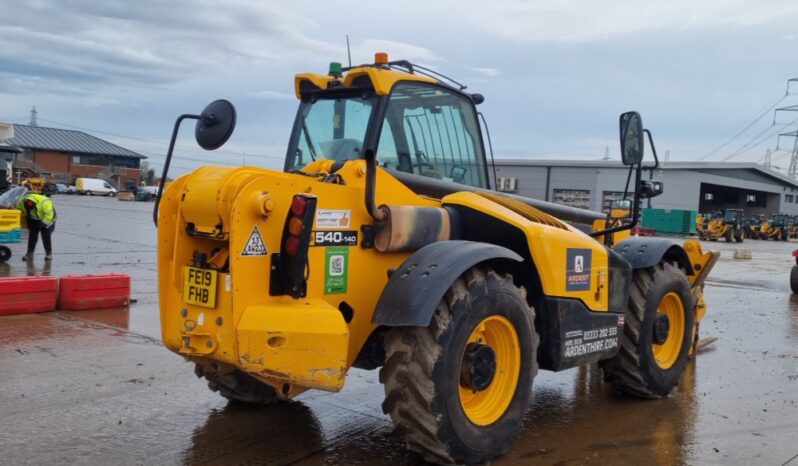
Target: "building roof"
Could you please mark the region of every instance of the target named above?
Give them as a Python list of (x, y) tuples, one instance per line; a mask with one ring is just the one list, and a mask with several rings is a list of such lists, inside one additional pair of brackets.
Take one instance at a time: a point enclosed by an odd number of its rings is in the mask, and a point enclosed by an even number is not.
[(26, 125), (14, 124), (14, 137), (3, 140), (4, 143), (21, 148), (30, 149), (49, 150), (68, 153), (91, 154), (136, 158), (143, 159), (147, 157), (104, 140), (80, 131)]
[[(789, 186), (798, 188), (798, 180), (791, 178), (771, 169), (752, 162), (703, 162), (681, 161), (672, 161), (668, 162), (660, 162), (659, 170), (686, 170), (706, 172), (725, 170), (747, 170), (754, 171), (769, 177)], [(582, 168), (626, 168), (621, 162), (616, 160), (595, 160), (525, 159), (495, 159), (495, 166), (559, 167)]]

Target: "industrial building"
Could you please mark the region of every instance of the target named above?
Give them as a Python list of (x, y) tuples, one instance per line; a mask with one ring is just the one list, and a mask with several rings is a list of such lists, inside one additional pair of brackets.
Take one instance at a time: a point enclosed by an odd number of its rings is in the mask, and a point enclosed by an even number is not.
[(121, 189), (126, 189), (139, 185), (141, 180), (140, 163), (145, 156), (80, 131), (69, 130), (29, 125), (13, 124), (13, 136), (3, 140), (3, 144), (18, 148), (19, 152), (13, 156), (13, 181), (30, 176), (46, 176), (50, 181), (71, 184), (79, 177), (102, 178)]
[[(657, 170), (646, 170), (644, 177), (664, 182), (664, 194), (646, 201), (644, 207), (693, 210), (703, 212), (733, 208), (743, 209), (746, 215), (782, 213), (798, 216), (798, 181), (775, 171), (753, 163), (709, 162), (662, 162)], [(618, 161), (506, 159), (496, 159), (495, 164), (498, 190), (576, 207), (604, 211), (611, 201), (622, 197), (629, 169)]]

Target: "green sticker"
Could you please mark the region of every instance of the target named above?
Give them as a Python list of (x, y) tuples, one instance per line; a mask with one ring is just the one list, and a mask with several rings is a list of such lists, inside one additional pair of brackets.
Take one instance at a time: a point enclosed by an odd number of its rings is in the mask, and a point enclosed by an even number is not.
[(348, 276), (348, 261), (349, 247), (326, 247), (325, 285), (324, 294), (339, 294), (347, 292)]

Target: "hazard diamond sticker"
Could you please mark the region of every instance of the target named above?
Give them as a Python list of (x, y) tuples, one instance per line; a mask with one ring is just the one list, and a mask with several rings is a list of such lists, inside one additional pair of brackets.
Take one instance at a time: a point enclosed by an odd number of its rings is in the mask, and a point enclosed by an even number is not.
[(252, 231), (245, 245), (241, 254), (243, 256), (263, 256), (268, 254), (268, 252), (265, 244), (257, 226), (254, 226)]

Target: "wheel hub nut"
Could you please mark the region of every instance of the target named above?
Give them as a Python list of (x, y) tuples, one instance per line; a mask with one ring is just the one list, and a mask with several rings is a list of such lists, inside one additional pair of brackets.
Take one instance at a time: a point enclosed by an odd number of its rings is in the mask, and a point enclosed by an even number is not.
[(660, 345), (664, 344), (668, 337), (670, 328), (669, 319), (667, 315), (658, 313), (656, 319), (655, 318), (653, 337), (654, 343)]
[(461, 364), (460, 375), (460, 384), (465, 388), (476, 391), (482, 391), (489, 387), (495, 375), (496, 369), (496, 356), (494, 350), (489, 346), (474, 342), (467, 344)]

